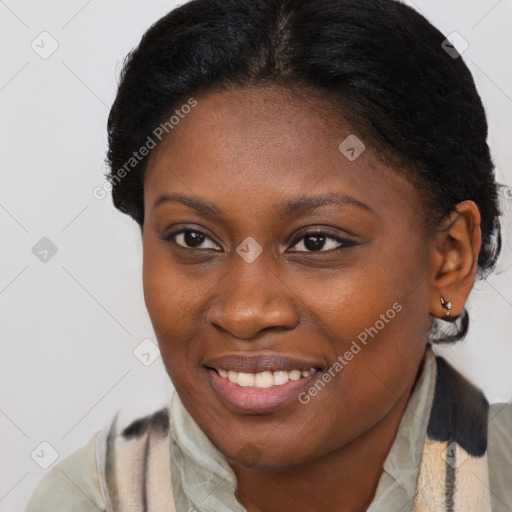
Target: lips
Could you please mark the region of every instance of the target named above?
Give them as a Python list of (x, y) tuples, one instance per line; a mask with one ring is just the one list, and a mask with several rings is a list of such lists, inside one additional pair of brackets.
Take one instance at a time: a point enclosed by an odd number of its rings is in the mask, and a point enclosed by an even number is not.
[(249, 414), (262, 414), (274, 411), (296, 400), (300, 392), (321, 374), (324, 367), (323, 363), (313, 360), (307, 360), (281, 355), (275, 354), (231, 354), (207, 360), (204, 365), (207, 370), (210, 385), (223, 403), (233, 412)]
[(266, 371), (270, 372), (299, 370), (300, 371), (309, 371), (313, 368), (314, 369), (322, 370), (324, 366), (322, 362), (311, 360), (305, 360), (273, 353), (266, 354), (230, 354), (209, 359), (204, 362), (204, 366), (217, 370), (222, 369), (222, 370), (246, 373), (258, 373)]

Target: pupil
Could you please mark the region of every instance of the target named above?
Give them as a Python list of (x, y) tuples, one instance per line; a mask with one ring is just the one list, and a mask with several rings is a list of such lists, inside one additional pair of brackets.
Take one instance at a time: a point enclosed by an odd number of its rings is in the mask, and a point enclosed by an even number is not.
[(322, 248), (325, 242), (325, 236), (323, 235), (307, 235), (309, 236), (305, 237), (304, 244), (307, 249), (311, 251), (314, 251)]
[(204, 240), (204, 235), (200, 233), (188, 231), (184, 234), (185, 243), (190, 246), (195, 247), (196, 245), (200, 245)]

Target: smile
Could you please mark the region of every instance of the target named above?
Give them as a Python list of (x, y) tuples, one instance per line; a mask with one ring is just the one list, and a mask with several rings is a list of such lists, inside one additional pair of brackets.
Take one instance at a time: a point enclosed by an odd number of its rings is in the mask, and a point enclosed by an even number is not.
[(320, 376), (326, 366), (325, 362), (316, 358), (307, 358), (270, 352), (249, 353), (245, 352), (233, 352), (209, 358), (203, 361), (203, 366), (206, 371), (211, 389), (222, 404), (234, 413), (253, 414), (266, 414), (298, 402), (298, 395)]
[(251, 373), (239, 372), (231, 370), (221, 369), (215, 369), (220, 376), (232, 383), (243, 387), (264, 388), (270, 388), (274, 386), (281, 386), (286, 384), (290, 381), (296, 381), (310, 376), (318, 371), (315, 367), (305, 371), (297, 370), (293, 370), (289, 371), (285, 370), (273, 371), (263, 371), (256, 373)]

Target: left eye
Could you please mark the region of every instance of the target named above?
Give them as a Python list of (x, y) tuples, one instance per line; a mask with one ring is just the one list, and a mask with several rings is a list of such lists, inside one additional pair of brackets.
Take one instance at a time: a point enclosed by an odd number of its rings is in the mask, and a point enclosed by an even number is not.
[[(299, 242), (292, 247), (291, 252), (325, 252), (353, 245), (349, 240), (345, 240), (330, 234), (323, 232), (313, 232), (303, 235), (299, 240)], [(307, 250), (301, 249), (293, 249), (293, 247), (302, 247)]]

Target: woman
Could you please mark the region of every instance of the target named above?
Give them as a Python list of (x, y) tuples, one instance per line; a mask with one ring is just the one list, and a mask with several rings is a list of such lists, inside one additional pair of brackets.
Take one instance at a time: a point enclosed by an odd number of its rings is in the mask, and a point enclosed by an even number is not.
[(139, 222), (143, 241), (145, 299), (166, 369), (176, 390), (171, 406), (128, 425), (113, 424), (108, 436), (95, 435), (86, 447), (59, 464), (40, 482), (28, 510), (205, 511), (474, 511), (512, 510), (512, 405), (489, 405), (483, 394), (432, 351), (431, 344), (463, 339), (470, 323), (464, 306), (476, 278), (491, 272), (499, 252), (500, 230), (496, 183), (489, 151), (485, 113), (468, 68), (444, 36), (411, 8), (391, 0), (194, 0), (174, 10), (151, 27), (126, 62), (109, 120), (109, 161), (115, 206)]

